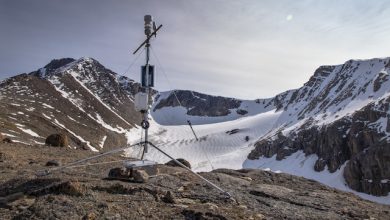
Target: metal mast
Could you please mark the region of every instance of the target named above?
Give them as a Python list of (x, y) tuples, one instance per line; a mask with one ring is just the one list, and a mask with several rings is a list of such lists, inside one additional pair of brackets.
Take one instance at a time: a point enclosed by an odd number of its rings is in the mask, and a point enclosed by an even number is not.
[(140, 111), (143, 119), (140, 126), (144, 129), (145, 135), (144, 149), (141, 160), (142, 158), (143, 160), (144, 154), (148, 152), (148, 139), (149, 117), (149, 106), (150, 94), (151, 90), (150, 88), (154, 86), (154, 66), (149, 64), (150, 56), (150, 40), (152, 36), (156, 36), (157, 31), (163, 26), (161, 24), (157, 29), (154, 20), (151, 15), (144, 15), (144, 32), (146, 36), (146, 40), (132, 53), (135, 54), (138, 50), (144, 46), (146, 50), (146, 63), (141, 69), (141, 82), (144, 92), (138, 93), (135, 98), (135, 105), (136, 109)]

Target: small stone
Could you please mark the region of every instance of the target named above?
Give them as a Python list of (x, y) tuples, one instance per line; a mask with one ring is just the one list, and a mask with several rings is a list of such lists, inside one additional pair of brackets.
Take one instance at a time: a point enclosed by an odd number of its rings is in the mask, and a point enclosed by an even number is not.
[(4, 144), (5, 143), (13, 143), (13, 141), (9, 138), (7, 137), (2, 140)]
[(244, 209), (248, 209), (248, 207), (244, 205), (239, 205), (238, 208)]
[(185, 190), (184, 187), (185, 186), (182, 186), (178, 188), (177, 191), (179, 192), (183, 192)]
[(95, 220), (96, 218), (96, 214), (94, 213), (89, 213), (85, 215), (82, 219), (83, 220)]
[(148, 181), (149, 177), (149, 175), (143, 170), (133, 170), (132, 175), (134, 182), (140, 183), (144, 183)]
[(25, 198), (17, 201), (18, 205), (17, 203), (17, 208), (19, 211), (23, 211), (27, 209), (32, 205), (35, 203), (35, 198)]
[(244, 177), (240, 177), (240, 178), (248, 181), (252, 181), (253, 179), (249, 177), (243, 176)]
[(55, 160), (51, 160), (47, 162), (45, 166), (61, 166), (61, 163), (59, 161)]
[(174, 200), (178, 203), (190, 205), (198, 203), (195, 201), (195, 200), (187, 198), (182, 198)]
[(189, 207), (188, 205), (180, 204), (174, 204), (175, 207), (177, 207), (185, 209)]
[(8, 160), (12, 160), (12, 157), (9, 155), (5, 153), (1, 152), (0, 153), (0, 162), (4, 162)]
[(61, 193), (73, 196), (80, 196), (84, 195), (86, 191), (84, 186), (82, 186), (79, 182), (75, 182), (69, 181), (64, 183), (63, 183), (58, 186), (58, 191)]
[(215, 204), (213, 203), (205, 203), (206, 206), (207, 204), (208, 209), (209, 209), (213, 211), (218, 210), (219, 207)]
[(256, 219), (266, 219), (266, 217), (262, 214), (259, 213), (255, 215)]

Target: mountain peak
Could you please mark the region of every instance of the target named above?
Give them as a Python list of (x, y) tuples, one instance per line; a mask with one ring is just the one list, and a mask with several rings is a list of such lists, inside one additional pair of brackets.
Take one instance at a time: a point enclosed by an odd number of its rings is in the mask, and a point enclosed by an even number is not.
[(100, 69), (104, 69), (106, 68), (102, 65), (96, 60), (90, 57), (82, 57), (78, 59), (77, 60), (73, 58), (65, 58), (55, 59), (51, 60), (48, 64), (41, 68), (36, 71), (30, 73), (30, 75), (34, 75), (39, 77), (40, 78), (49, 78), (54, 75), (61, 74), (65, 73), (68, 70), (72, 70), (79, 71), (85, 68), (92, 68), (92, 67)]
[(70, 63), (75, 61), (75, 59), (71, 58), (62, 58), (58, 59), (54, 59), (52, 60), (46, 65), (43, 67), (46, 68), (48, 70), (52, 70), (57, 69), (66, 65)]
[(77, 62), (95, 62), (96, 60), (90, 57), (82, 57), (78, 59)]

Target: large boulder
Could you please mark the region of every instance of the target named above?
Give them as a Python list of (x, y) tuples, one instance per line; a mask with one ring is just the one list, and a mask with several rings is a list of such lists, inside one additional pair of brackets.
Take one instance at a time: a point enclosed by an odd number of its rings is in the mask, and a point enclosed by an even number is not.
[[(187, 167), (191, 169), (191, 167), (190, 163), (186, 160), (182, 158), (177, 158), (179, 159), (175, 159)], [(180, 165), (173, 160), (172, 160), (168, 162), (164, 165), (176, 167), (181, 167)]]
[(134, 169), (136, 170), (132, 170), (132, 177), (134, 182), (140, 183), (144, 183), (148, 181), (149, 177), (149, 176), (146, 171), (145, 171), (141, 169)]
[(52, 134), (46, 138), (45, 144), (50, 146), (59, 147), (64, 147), (68, 146), (68, 139), (66, 135), (62, 134)]
[(121, 168), (114, 168), (109, 171), (108, 178), (111, 179), (124, 180), (131, 181), (139, 183), (144, 183), (148, 181), (149, 177), (148, 173), (144, 170), (140, 169), (136, 169), (130, 168), (130, 169), (123, 167)]
[(61, 163), (59, 161), (55, 160), (51, 160), (47, 162), (45, 166), (61, 166)]
[(112, 168), (109, 172), (108, 177), (112, 179), (130, 179), (131, 177), (131, 173), (130, 169), (123, 168), (119, 168), (119, 167), (117, 168)]

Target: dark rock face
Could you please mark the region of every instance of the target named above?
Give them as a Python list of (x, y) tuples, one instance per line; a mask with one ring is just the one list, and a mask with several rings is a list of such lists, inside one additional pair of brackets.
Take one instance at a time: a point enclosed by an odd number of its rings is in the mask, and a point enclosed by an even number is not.
[(267, 139), (263, 139), (256, 143), (255, 146), (255, 150), (251, 151), (249, 155), (248, 154), (248, 159), (257, 159), (261, 156), (265, 156), (265, 157), (269, 158), (276, 154), (277, 156), (276, 155), (277, 160), (281, 160), (286, 156), (288, 156), (295, 152), (299, 149), (294, 149), (294, 142), (289, 138), (280, 133), (279, 132), (276, 139), (274, 140)]
[[(182, 158), (177, 158), (179, 159), (175, 159), (187, 167), (191, 169), (191, 164), (186, 160)], [(176, 167), (182, 167), (178, 164), (173, 160), (172, 160), (168, 162), (164, 165)]]
[[(183, 90), (184, 91), (176, 91), (176, 95), (180, 102), (183, 107), (187, 108), (187, 114), (194, 116), (209, 116), (213, 117), (222, 116), (228, 115), (232, 111), (229, 109), (234, 109), (240, 107), (241, 101), (233, 98), (229, 98), (217, 96), (213, 96), (195, 92)], [(165, 99), (159, 100), (157, 105), (154, 107), (153, 111), (166, 107), (171, 107), (180, 106), (173, 92)]]
[[(289, 155), (299, 150), (303, 150), (306, 155), (317, 154), (318, 158), (314, 166), (314, 170), (318, 171), (322, 171), (327, 167), (330, 172), (334, 172), (340, 168), (346, 161), (350, 160), (347, 164), (346, 172), (344, 176), (349, 186), (358, 191), (378, 195), (385, 195), (389, 192), (388, 183), (380, 183), (381, 180), (390, 179), (390, 171), (389, 154), (390, 144), (383, 138), (386, 134), (378, 132), (377, 121), (382, 118), (390, 119), (387, 113), (389, 106), (389, 100), (387, 99), (375, 104), (371, 104), (356, 112), (351, 116), (344, 117), (330, 124), (321, 127), (311, 126), (310, 120), (298, 130), (286, 136), (280, 133), (272, 139), (262, 139), (255, 144), (255, 149), (248, 156), (249, 159), (258, 159), (261, 155), (269, 158), (276, 154), (276, 159), (280, 160)], [(387, 147), (377, 147), (378, 145)]]
[(0, 140), (1, 142), (4, 138), (5, 137), (1, 134), (3, 133), (0, 133)]
[(64, 66), (72, 62), (76, 61), (75, 59), (71, 58), (64, 58), (60, 59), (54, 59), (49, 63), (45, 66), (43, 67), (45, 68), (50, 71), (50, 70), (54, 70)]
[(387, 81), (389, 77), (389, 75), (382, 72), (380, 72), (374, 82), (373, 91), (376, 92), (381, 88), (383, 82)]
[(243, 109), (237, 109), (236, 112), (237, 114), (241, 115), (245, 115), (249, 112)]
[(229, 135), (232, 135), (237, 133), (240, 132), (240, 129), (234, 129), (224, 132)]
[(46, 138), (45, 144), (50, 146), (57, 147), (64, 147), (68, 146), (68, 139), (66, 135), (62, 134), (52, 134)]
[(387, 195), (390, 191), (390, 144), (388, 143), (383, 145), (377, 146), (373, 146), (355, 155), (347, 164), (344, 171), (344, 177), (348, 185), (353, 189), (357, 191), (364, 192), (374, 195), (379, 196), (383, 196)]

